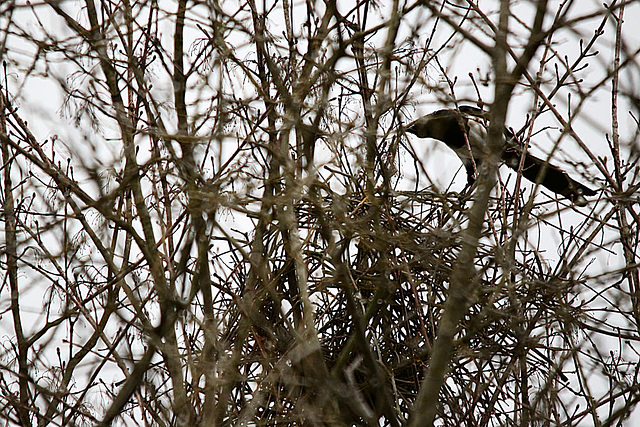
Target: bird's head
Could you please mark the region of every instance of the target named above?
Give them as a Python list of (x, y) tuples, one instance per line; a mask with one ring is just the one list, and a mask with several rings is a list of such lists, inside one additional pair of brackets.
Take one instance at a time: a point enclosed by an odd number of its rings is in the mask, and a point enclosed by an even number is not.
[(433, 138), (442, 141), (446, 141), (448, 135), (454, 132), (460, 133), (461, 131), (459, 114), (454, 110), (440, 110), (420, 118), (410, 124), (406, 129), (406, 131), (415, 135), (420, 138)]

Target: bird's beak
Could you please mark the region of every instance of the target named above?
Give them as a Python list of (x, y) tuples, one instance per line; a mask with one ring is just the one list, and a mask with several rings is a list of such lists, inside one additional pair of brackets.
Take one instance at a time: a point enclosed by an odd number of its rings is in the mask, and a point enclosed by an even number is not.
[(413, 122), (406, 127), (406, 132), (411, 133), (415, 135), (417, 134), (417, 127), (416, 122)]

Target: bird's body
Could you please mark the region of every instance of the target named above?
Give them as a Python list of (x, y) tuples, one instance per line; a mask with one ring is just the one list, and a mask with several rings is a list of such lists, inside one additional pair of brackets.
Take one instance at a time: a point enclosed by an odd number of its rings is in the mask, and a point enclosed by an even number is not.
[[(415, 121), (406, 130), (420, 138), (431, 138), (436, 139), (444, 143), (454, 151), (463, 163), (467, 172), (467, 180), (468, 186), (472, 184), (483, 160), (488, 154), (486, 142), (488, 122), (487, 112), (471, 106), (462, 106), (457, 109), (449, 109), (439, 110)], [(539, 183), (554, 193), (562, 195), (580, 206), (587, 204), (585, 196), (594, 196), (596, 192), (571, 178), (563, 171), (557, 167), (526, 152), (524, 156), (522, 175), (530, 181)], [(505, 129), (505, 147), (502, 152), (502, 161), (513, 170), (518, 171), (523, 152), (522, 148), (511, 131)]]

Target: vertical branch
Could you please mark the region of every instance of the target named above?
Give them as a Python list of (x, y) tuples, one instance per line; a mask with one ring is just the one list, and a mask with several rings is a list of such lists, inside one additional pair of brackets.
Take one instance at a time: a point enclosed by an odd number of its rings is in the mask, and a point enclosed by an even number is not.
[[(208, 251), (202, 252), (202, 244), (206, 239), (206, 225), (202, 217), (196, 198), (192, 196), (195, 186), (196, 167), (193, 155), (193, 147), (188, 140), (188, 121), (186, 105), (186, 77), (184, 69), (184, 31), (186, 7), (187, 0), (178, 0), (174, 34), (173, 79), (174, 99), (178, 125), (177, 138), (181, 148), (182, 161), (178, 160), (178, 170), (184, 171), (184, 177), (189, 198), (188, 205), (188, 210), (191, 215), (198, 252), (197, 269), (194, 276), (203, 281), (191, 283), (194, 288), (193, 293), (201, 284), (205, 288), (203, 296), (208, 296), (204, 304), (211, 305), (210, 290), (207, 286), (208, 274)], [(177, 341), (175, 327), (167, 328), (166, 338), (168, 350), (163, 353), (172, 380), (174, 397), (173, 406), (178, 418), (181, 423), (190, 424), (194, 423), (194, 412), (189, 400), (185, 386), (182, 363)], [(206, 340), (211, 339), (211, 334), (206, 334)], [(202, 275), (204, 269), (207, 273), (207, 278)], [(169, 293), (174, 293), (175, 289), (169, 289)], [(205, 321), (206, 325), (210, 327), (210, 322)], [(205, 241), (204, 245), (208, 249), (208, 245)]]
[[(31, 425), (30, 414), (29, 370), (28, 359), (29, 344), (24, 334), (21, 316), (19, 283), (18, 279), (16, 214), (13, 193), (13, 185), (11, 175), (11, 168), (13, 161), (13, 157), (8, 145), (8, 139), (5, 113), (9, 107), (4, 102), (10, 98), (0, 93), (0, 133), (3, 137), (0, 143), (2, 165), (4, 198), (3, 205), (3, 218), (5, 231), (4, 236), (5, 241), (6, 273), (9, 283), (11, 295), (11, 309), (13, 324), (18, 350), (18, 381), (19, 387), (18, 402), (15, 409), (23, 426)], [(4, 61), (2, 66), (6, 67)], [(0, 91), (3, 89), (0, 85)]]
[(622, 171), (618, 115), (618, 101), (621, 46), (623, 42), (621, 35), (622, 31), (625, 3), (621, 4), (617, 18), (613, 13), (616, 24), (616, 34), (614, 52), (614, 58), (612, 82), (612, 97), (611, 101), (612, 113), (612, 133), (611, 144), (614, 167), (614, 177), (620, 194), (615, 198), (616, 204), (616, 218), (620, 228), (620, 241), (622, 246), (627, 269), (625, 273), (629, 287), (636, 326), (640, 331), (640, 272), (637, 266), (637, 241), (634, 242), (632, 227), (628, 220), (629, 212), (633, 213), (633, 204), (629, 203), (624, 187), (625, 175)]
[(502, 150), (504, 126), (508, 103), (515, 83), (513, 75), (508, 73), (506, 64), (507, 50), (508, 20), (510, 15), (509, 0), (501, 0), (500, 19), (493, 52), (492, 61), (495, 79), (495, 91), (494, 100), (501, 100), (491, 105), (491, 118), (487, 140), (489, 154), (482, 166), (475, 195), (475, 200), (468, 214), (469, 222), (462, 236), (462, 245), (450, 279), (449, 293), (439, 323), (437, 335), (429, 360), (429, 365), (409, 420), (409, 427), (433, 426), (440, 393), (453, 352), (453, 340), (459, 329), (460, 324), (468, 309), (475, 301), (478, 284), (478, 274), (474, 261), (489, 202), (489, 197), (495, 185), (499, 160)]
[[(186, 7), (187, 0), (179, 0), (177, 9), (173, 45), (174, 50), (173, 55), (173, 81), (174, 99), (177, 117), (179, 138), (179, 142), (181, 146), (183, 159), (188, 159), (192, 157), (192, 145), (186, 140), (188, 123), (186, 104), (186, 77), (184, 69), (184, 30)], [(196, 171), (189, 171), (190, 164), (186, 164), (187, 173)]]

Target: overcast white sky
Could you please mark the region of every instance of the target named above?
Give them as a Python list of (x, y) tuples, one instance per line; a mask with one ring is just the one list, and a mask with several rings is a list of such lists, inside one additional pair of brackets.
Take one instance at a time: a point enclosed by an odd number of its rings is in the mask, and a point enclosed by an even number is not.
[[(72, 79), (73, 66), (59, 56), (59, 63), (51, 64), (53, 72), (49, 72), (42, 63), (37, 64), (40, 76), (34, 76), (24, 83), (24, 69), (30, 66), (28, 59), (34, 47), (12, 37), (9, 44), (8, 91), (13, 94), (19, 93), (18, 103), (34, 134), (41, 140), (55, 136), (70, 147), (76, 157), (78, 152), (83, 153), (82, 160), (108, 170), (120, 156), (120, 146), (101, 140), (112, 133), (105, 127), (102, 135), (89, 127), (75, 128), (65, 109), (64, 100), (55, 77), (67, 78), (64, 84), (77, 82)], [(458, 98), (476, 98), (475, 90), (470, 83), (469, 72), (477, 77), (491, 73), (489, 58), (469, 43), (458, 43), (455, 49), (443, 52), (439, 57), (450, 78), (457, 78), (456, 93)], [(611, 96), (609, 83), (588, 100), (583, 109), (585, 120), (576, 120), (574, 128), (593, 152), (605, 156), (608, 150), (604, 132), (611, 132)], [(450, 150), (435, 141), (421, 142), (413, 139), (412, 144), (425, 160), (425, 169), (439, 188), (446, 189), (457, 172), (459, 174), (452, 189), (461, 190), (466, 180), (459, 160)], [(578, 73), (585, 88), (601, 80), (613, 62), (613, 44), (614, 28), (610, 22), (605, 28), (606, 33), (597, 43), (598, 56), (589, 59), (589, 67)], [(565, 32), (556, 37), (556, 48), (571, 60), (579, 54), (578, 38), (590, 39), (601, 18), (594, 18), (580, 26), (581, 34)], [(623, 37), (631, 51), (640, 47), (640, 1), (625, 9)], [(441, 107), (433, 91), (416, 86), (412, 106), (407, 107), (407, 121)], [(508, 124), (518, 130), (524, 123), (524, 115), (532, 107), (529, 93), (514, 95), (508, 117)], [(612, 245), (615, 255), (605, 251), (598, 253), (588, 270), (591, 274), (602, 270), (609, 271), (624, 262), (618, 245)], [(621, 96), (620, 106), (621, 139), (626, 144), (638, 144), (633, 138), (635, 125), (628, 114), (630, 107)], [(61, 39), (69, 34), (47, 7), (39, 7), (38, 19)], [(561, 152), (555, 163), (561, 165), (564, 157), (577, 161), (587, 161), (578, 146), (566, 137), (560, 146)], [(640, 96), (640, 77), (636, 68), (630, 72), (625, 70), (621, 81), (622, 89)], [(557, 258), (559, 239), (557, 232), (547, 228), (541, 239), (541, 244), (551, 258)], [(411, 159), (405, 154), (401, 159), (401, 168), (405, 175), (407, 188), (414, 188), (414, 180), (419, 180), (421, 188), (430, 184), (423, 176), (416, 177), (411, 171)], [(559, 133), (557, 129), (549, 129), (536, 136), (533, 151), (550, 149)], [(38, 32), (35, 18), (26, 7), (13, 18), (27, 30)], [(574, 16), (580, 16), (601, 7), (600, 1), (581, 0), (573, 11)], [(431, 29), (429, 22), (424, 22), (425, 12), (417, 10), (406, 18), (422, 24), (423, 39), (427, 37)], [(451, 29), (441, 22), (431, 46), (437, 46), (451, 35)], [(430, 64), (427, 75), (433, 85), (444, 86), (445, 82), (435, 64)], [(587, 169), (573, 176), (579, 178), (581, 173), (597, 177), (588, 184), (594, 188), (603, 183), (597, 180), (598, 170), (592, 165), (587, 165)], [(563, 227), (582, 221), (580, 210), (563, 216)], [(172, 95), (170, 88), (157, 84), (156, 93), (170, 102)], [(567, 94), (562, 92), (555, 97), (559, 110), (566, 111)], [(491, 103), (494, 88), (480, 86), (484, 100)], [(547, 125), (558, 126), (545, 116), (537, 124), (541, 128)], [(3, 320), (0, 327), (4, 333), (11, 333), (12, 326)], [(522, 9), (531, 8), (527, 1), (514, 8), (516, 15)], [(195, 40), (200, 34), (192, 27), (187, 39)], [(71, 1), (65, 4), (70, 12), (79, 2)], [(403, 27), (400, 38), (409, 34), (409, 27)], [(166, 78), (157, 67), (159, 82)], [(629, 425), (640, 421), (640, 415), (634, 417)], [(82, 16), (80, 7), (71, 16)], [(510, 174), (503, 168), (503, 178)], [(339, 2), (340, 7), (346, 6), (346, 2)], [(481, 6), (492, 2), (480, 2)], [(61, 156), (66, 155), (61, 147)]]

